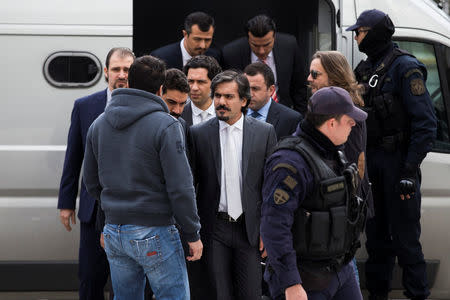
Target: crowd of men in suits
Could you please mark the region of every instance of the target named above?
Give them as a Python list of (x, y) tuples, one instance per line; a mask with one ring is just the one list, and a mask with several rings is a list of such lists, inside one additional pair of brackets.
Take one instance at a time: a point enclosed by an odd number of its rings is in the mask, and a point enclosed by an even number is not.
[[(108, 121), (118, 116), (122, 108), (118, 103), (128, 96), (137, 101), (144, 96), (137, 93), (128, 94), (115, 90), (129, 87), (160, 96), (165, 105), (155, 98), (148, 97), (148, 101), (155, 101), (158, 112), (167, 113), (179, 121), (172, 132), (181, 132), (170, 137), (175, 143), (177, 160), (188, 161), (192, 175), (179, 183), (185, 187), (182, 196), (196, 208), (187, 222), (175, 217), (184, 245), (185, 256), (192, 257), (187, 263), (191, 299), (261, 299), (261, 258), (266, 256), (263, 242), (259, 236), (264, 162), (279, 139), (294, 132), (306, 109), (306, 67), (302, 65), (297, 42), (294, 36), (277, 32), (275, 22), (267, 15), (258, 15), (247, 22), (247, 35), (224, 46), (222, 50), (211, 48), (215, 27), (214, 19), (205, 13), (195, 12), (186, 17), (182, 41), (154, 50), (150, 56), (136, 59), (130, 49), (113, 47), (108, 54), (104, 71), (108, 84), (107, 89), (75, 101), (72, 115), (58, 205), (61, 221), (69, 232), (75, 221), (75, 206), (85, 149), (89, 150), (89, 166), (95, 163), (96, 169), (120, 172), (120, 158), (108, 160), (114, 147), (103, 149), (98, 145)], [(84, 171), (84, 179), (94, 197), (87, 192), (85, 184), (81, 182), (80, 205), (78, 214), (81, 224), (79, 261), (80, 299), (103, 299), (103, 291), (110, 269), (105, 253), (99, 243), (100, 238), (104, 248), (104, 234), (98, 231), (98, 222), (103, 223), (102, 208), (108, 207), (102, 200), (104, 191), (114, 194), (114, 187), (106, 187), (102, 172), (94, 176), (87, 166)], [(123, 286), (117, 282), (125, 279), (125, 271), (111, 266), (111, 270), (121, 274), (111, 274), (115, 294), (141, 297), (141, 282), (135, 294), (122, 294)], [(105, 239), (110, 264), (123, 264), (124, 260), (110, 259), (113, 232), (125, 233), (127, 228), (111, 228)], [(158, 80), (164, 77), (161, 87), (146, 89), (144, 76)], [(116, 217), (114, 209), (126, 211), (127, 205), (105, 209), (106, 223)], [(158, 165), (161, 187), (170, 185), (164, 171), (169, 165)], [(136, 176), (118, 173), (129, 187), (135, 187), (134, 181), (142, 183)], [(167, 287), (150, 282), (157, 298), (164, 297)], [(153, 258), (159, 255), (157, 248), (142, 248), (143, 255)], [(145, 117), (139, 117), (128, 125), (112, 125), (117, 131), (141, 121)], [(152, 146), (159, 151), (169, 151), (156, 141)], [(170, 226), (174, 224), (173, 218), (169, 218), (158, 225)], [(188, 185), (194, 186), (196, 194), (189, 198)], [(133, 78), (133, 84), (128, 87), (129, 72)], [(169, 119), (161, 117), (168, 126), (173, 126)], [(107, 107), (105, 117), (95, 121)], [(126, 289), (133, 289), (133, 283), (127, 282)], [(150, 270), (142, 267), (142, 277)], [(88, 135), (92, 122), (96, 128)], [(132, 222), (119, 224), (149, 225)], [(192, 231), (201, 225), (200, 233)], [(164, 197), (178, 197), (170, 193)], [(152, 236), (145, 236), (142, 240), (149, 240)]]

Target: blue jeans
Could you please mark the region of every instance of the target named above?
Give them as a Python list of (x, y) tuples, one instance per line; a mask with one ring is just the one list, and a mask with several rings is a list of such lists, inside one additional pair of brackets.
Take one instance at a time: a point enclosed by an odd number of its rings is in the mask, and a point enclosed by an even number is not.
[(133, 300), (144, 299), (145, 275), (148, 279), (157, 300), (189, 299), (189, 287), (184, 254), (180, 240), (178, 231), (175, 226), (148, 227), (133, 225), (123, 225), (105, 224), (104, 231), (105, 250), (110, 265), (112, 286), (117, 300)]

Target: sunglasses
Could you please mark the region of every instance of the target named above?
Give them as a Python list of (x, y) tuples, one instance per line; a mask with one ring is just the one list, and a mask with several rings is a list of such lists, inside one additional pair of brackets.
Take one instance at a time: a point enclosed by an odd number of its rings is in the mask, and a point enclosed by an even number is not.
[(356, 30), (355, 31), (355, 35), (358, 36), (359, 36), (360, 33), (367, 32), (370, 30), (368, 29), (358, 29)]
[(314, 70), (311, 70), (310, 72), (311, 76), (314, 80), (317, 79), (318, 76), (321, 75), (322, 75), (322, 73), (318, 71)]

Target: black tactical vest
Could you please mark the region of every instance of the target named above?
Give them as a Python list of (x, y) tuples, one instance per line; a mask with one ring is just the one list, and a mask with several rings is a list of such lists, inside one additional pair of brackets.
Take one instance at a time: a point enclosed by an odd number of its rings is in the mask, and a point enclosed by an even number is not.
[[(314, 177), (314, 191), (301, 204), (295, 213), (294, 222), (292, 227), (293, 245), (297, 255), (297, 261), (300, 268), (318, 268), (338, 270), (352, 259), (356, 251), (360, 247), (359, 238), (364, 226), (366, 208), (363, 202), (355, 203), (353, 198), (350, 194), (345, 176), (338, 175), (329, 167), (337, 161), (328, 162), (323, 159), (311, 144), (301, 137), (292, 136), (280, 141), (276, 150), (283, 149), (288, 149), (296, 151), (307, 161)], [(359, 211), (354, 211), (356, 206)], [(342, 153), (342, 158), (346, 157)]]
[(384, 148), (388, 151), (393, 151), (399, 147), (404, 146), (409, 136), (409, 131), (407, 115), (402, 100), (399, 95), (396, 95), (391, 92), (382, 92), (383, 86), (393, 79), (386, 76), (389, 69), (397, 57), (404, 55), (413, 56), (405, 51), (395, 47), (383, 60), (374, 72), (366, 61), (362, 61), (356, 68), (355, 73), (357, 81), (365, 86), (366, 90), (363, 96), (365, 105), (362, 109), (366, 111), (368, 115), (366, 122), (367, 126), (367, 141), (368, 147), (375, 146), (380, 146)]

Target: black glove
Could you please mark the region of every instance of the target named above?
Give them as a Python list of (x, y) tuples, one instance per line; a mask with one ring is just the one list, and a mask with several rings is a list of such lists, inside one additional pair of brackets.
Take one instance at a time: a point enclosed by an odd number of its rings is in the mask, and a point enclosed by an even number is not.
[(401, 173), (399, 184), (399, 189), (401, 197), (403, 200), (402, 196), (406, 196), (409, 200), (410, 196), (414, 195), (416, 190), (416, 177), (418, 166), (414, 166), (410, 164), (407, 163)]
[(346, 179), (350, 192), (351, 195), (356, 195), (357, 189), (359, 184), (360, 176), (359, 178), (358, 168), (356, 164), (357, 163), (352, 163), (345, 169), (343, 173)]
[(400, 195), (414, 195), (414, 194), (416, 190), (416, 183), (414, 179), (410, 178), (404, 178), (400, 180), (399, 187), (400, 191)]

